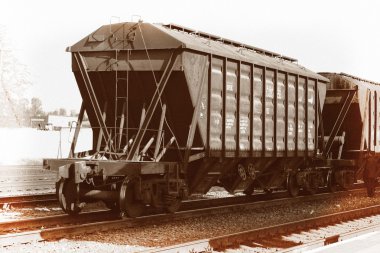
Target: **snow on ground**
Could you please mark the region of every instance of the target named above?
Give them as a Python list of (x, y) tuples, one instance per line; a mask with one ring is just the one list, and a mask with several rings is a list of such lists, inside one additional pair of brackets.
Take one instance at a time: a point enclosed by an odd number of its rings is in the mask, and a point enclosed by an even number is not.
[(89, 241), (76, 241), (64, 239), (54, 242), (39, 242), (21, 245), (14, 247), (3, 247), (1, 252), (13, 252), (17, 253), (22, 252), (28, 253), (41, 252), (57, 253), (64, 252), (74, 252), (79, 253), (83, 252), (102, 253), (108, 252), (117, 253), (127, 253), (136, 252), (149, 249), (151, 248), (147, 247), (139, 246), (123, 245), (119, 245), (111, 243), (104, 243)]
[[(0, 128), (0, 165), (15, 165), (38, 164), (42, 164), (42, 158), (64, 158), (68, 156), (72, 140), (74, 133), (74, 129), (64, 128), (60, 131), (44, 131), (31, 128)], [(80, 132), (75, 152), (90, 150), (91, 149), (92, 143), (92, 130), (89, 128), (83, 128)]]

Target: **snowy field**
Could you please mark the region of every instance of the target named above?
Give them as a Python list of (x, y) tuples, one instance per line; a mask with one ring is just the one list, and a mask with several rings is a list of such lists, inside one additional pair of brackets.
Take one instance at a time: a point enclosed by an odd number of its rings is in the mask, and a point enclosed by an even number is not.
[[(29, 128), (0, 128), (0, 165), (35, 165), (42, 164), (42, 158), (63, 158), (68, 157), (69, 152), (74, 132), (74, 129), (71, 130), (67, 128), (63, 129), (60, 131), (45, 131)], [(92, 130), (89, 128), (83, 128), (80, 132), (75, 152), (90, 150), (92, 146)]]

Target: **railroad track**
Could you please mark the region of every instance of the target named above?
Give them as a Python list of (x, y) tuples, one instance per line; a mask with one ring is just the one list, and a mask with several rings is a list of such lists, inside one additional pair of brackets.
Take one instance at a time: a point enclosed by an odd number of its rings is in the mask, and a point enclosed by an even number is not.
[[(271, 194), (265, 194), (259, 193), (249, 196), (239, 196), (219, 198), (209, 199), (200, 199), (184, 201), (181, 206), (180, 211), (193, 209), (198, 208), (215, 207), (220, 205), (224, 205), (243, 204), (248, 202), (263, 201), (273, 200), (288, 197), (288, 192), (276, 192)], [(57, 203), (58, 205), (58, 200), (55, 193), (48, 193), (44, 194), (24, 195), (18, 196), (0, 197), (0, 206), (7, 207), (18, 207), (31, 206), (45, 204), (50, 204)], [(355, 185), (355, 189), (360, 189), (364, 186), (361, 184)], [(315, 195), (314, 198), (317, 199), (319, 195)]]
[(57, 179), (56, 175), (43, 175), (37, 174), (35, 175), (31, 175), (25, 176), (19, 177), (21, 176), (1, 176), (0, 179), (0, 183), (7, 183), (12, 182), (10, 183), (16, 182), (20, 182), (37, 181), (37, 182), (41, 181), (45, 181), (47, 180), (52, 181), (56, 181)]
[(18, 176), (22, 176), (22, 177), (26, 176), (41, 175), (54, 175), (58, 174), (54, 171), (52, 171), (44, 170), (42, 165), (11, 165), (7, 166), (4, 165), (0, 166), (0, 177)]
[(10, 207), (17, 207), (32, 206), (40, 204), (45, 204), (58, 203), (57, 199), (56, 194), (52, 193), (48, 194), (27, 195), (22, 196), (4, 197), (0, 197), (0, 206), (9, 208)]
[[(109, 211), (95, 212), (96, 218), (91, 218), (93, 214), (89, 213), (75, 217), (71, 217), (66, 215), (24, 220), (13, 222), (0, 223), (0, 231), (9, 232), (9, 228), (13, 228), (13, 231), (23, 231), (43, 227), (43, 229), (19, 233), (5, 234), (0, 236), (0, 245), (4, 246), (16, 242), (26, 243), (32, 241), (50, 240), (64, 237), (69, 235), (73, 235), (133, 227), (166, 223), (174, 221), (204, 216), (228, 213), (287, 204), (291, 205), (303, 201), (313, 201), (323, 199), (328, 199), (334, 197), (342, 197), (351, 194), (364, 194), (364, 189), (356, 189), (349, 191), (332, 193), (325, 193), (309, 196), (302, 196), (295, 198), (282, 198), (269, 200), (264, 198), (274, 198), (273, 194), (264, 194), (255, 197), (245, 198), (245, 203), (238, 203), (239, 198), (228, 198), (223, 200), (218, 199), (189, 201), (184, 203), (180, 212), (173, 214), (154, 214), (137, 218), (128, 218), (120, 219), (116, 215)], [(107, 221), (89, 222), (97, 219), (101, 219), (107, 217)], [(262, 201), (251, 201), (255, 198), (263, 198)], [(227, 199), (231, 202), (226, 205)], [(279, 196), (284, 193), (280, 191)], [(243, 202), (243, 197), (239, 200)], [(51, 226), (60, 226), (58, 227), (49, 227)]]
[(247, 252), (274, 252), (278, 253), (293, 252), (303, 252), (351, 238), (367, 233), (380, 230), (380, 205), (373, 206), (345, 211), (287, 223), (230, 234), (208, 239), (185, 243), (168, 247), (143, 251), (144, 253), (163, 252), (167, 253), (176, 252), (223, 252), (227, 250), (231, 253), (244, 251)]
[(39, 193), (54, 192), (57, 173), (55, 172), (47, 171), (42, 169), (42, 166), (33, 166), (19, 165), (17, 166), (0, 166), (0, 195), (5, 196), (23, 194), (21, 195), (34, 194)]
[(1, 183), (0, 186), (0, 194), (3, 196), (16, 195), (21, 193), (21, 194), (25, 195), (29, 193), (30, 192), (34, 192), (34, 194), (45, 191), (54, 192), (55, 190), (55, 181), (49, 181), (35, 182), (31, 181), (33, 182), (29, 182), (7, 183)]

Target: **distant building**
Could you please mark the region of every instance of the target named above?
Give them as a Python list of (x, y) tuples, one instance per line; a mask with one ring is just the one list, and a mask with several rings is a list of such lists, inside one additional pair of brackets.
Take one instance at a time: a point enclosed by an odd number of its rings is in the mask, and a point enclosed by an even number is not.
[(58, 130), (61, 128), (66, 128), (75, 127), (76, 125), (77, 117), (65, 116), (52, 115), (48, 115), (48, 121), (47, 123), (50, 127), (51, 125), (52, 130)]
[(47, 130), (47, 117), (34, 117), (30, 118), (30, 125), (32, 128), (36, 128), (40, 130)]

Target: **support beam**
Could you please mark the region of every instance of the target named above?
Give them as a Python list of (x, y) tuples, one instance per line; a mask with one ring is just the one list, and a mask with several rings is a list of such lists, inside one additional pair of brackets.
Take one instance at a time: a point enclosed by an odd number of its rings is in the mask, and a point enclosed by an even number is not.
[(277, 100), (278, 82), (278, 70), (275, 70), (274, 72), (273, 85), (273, 94), (274, 92), (273, 101), (274, 108), (273, 115), (273, 156), (276, 157), (277, 155), (277, 127), (278, 104)]
[(299, 117), (299, 110), (298, 112), (299, 106), (299, 77), (297, 74), (295, 77), (295, 103), (296, 101), (295, 110), (295, 155), (298, 156), (298, 144), (299, 132), (298, 134), (299, 126), (299, 120), (298, 115)]
[(174, 67), (174, 65), (176, 61), (178, 53), (174, 51), (169, 60), (163, 73), (159, 83), (157, 85), (156, 90), (154, 94), (150, 104), (147, 110), (146, 116), (142, 125), (139, 129), (136, 135), (136, 137), (134, 143), (133, 143), (129, 153), (128, 152), (127, 160), (131, 160), (134, 158), (136, 151), (140, 144), (143, 138), (152, 118), (158, 104), (161, 99), (162, 94), (165, 88)]
[(79, 133), (83, 120), (85, 110), (84, 106), (84, 102), (82, 100), (82, 102), (76, 126), (73, 138), (71, 145), (69, 156), (69, 158), (73, 158), (74, 156), (75, 149)]
[(265, 137), (266, 135), (266, 131), (265, 126), (266, 128), (266, 117), (265, 113), (266, 113), (265, 107), (266, 103), (266, 67), (264, 67), (262, 71), (263, 71), (262, 74), (262, 108), (261, 112), (262, 116), (262, 156), (265, 157), (266, 147), (266, 141)]
[[(144, 102), (143, 106), (140, 119), (139, 127), (141, 128), (145, 119), (146, 115), (146, 107)], [(139, 152), (140, 148), (140, 145), (137, 145), (135, 153), (133, 157), (133, 160), (139, 160), (138, 157)]]
[[(97, 143), (96, 152), (99, 152), (100, 150), (101, 144), (104, 136), (103, 131), (103, 129), (101, 128), (99, 128), (99, 131)], [(102, 120), (106, 121), (106, 117), (107, 105), (108, 105), (107, 100), (104, 105), (104, 108), (102, 114)], [(109, 140), (105, 140), (105, 143), (108, 143)]]
[(254, 66), (252, 63), (250, 66), (250, 111), (249, 115), (250, 123), (250, 130), (249, 128), (250, 134), (249, 142), (250, 148), (250, 155), (252, 158), (253, 154), (253, 139), (254, 135), (253, 128), (254, 120), (253, 122), (254, 112)]
[(123, 104), (121, 115), (119, 127), (119, 135), (117, 146), (118, 144), (118, 150), (120, 150), (121, 146), (122, 139), (124, 130), (125, 117), (126, 107), (127, 102), (125, 101)]
[[(208, 92), (207, 99), (207, 115), (210, 115), (211, 111), (211, 95), (212, 77), (212, 54), (208, 55), (209, 66), (208, 69), (208, 87), (207, 94)], [(210, 133), (211, 117), (208, 116), (207, 119), (207, 130), (206, 147), (206, 151), (208, 157), (210, 154)]]
[(353, 99), (357, 89), (352, 89), (354, 90), (347, 90), (347, 94), (344, 100), (344, 102), (338, 116), (330, 133), (330, 135), (325, 147), (323, 154), (326, 158), (327, 157), (331, 149), (334, 139), (337, 135), (344, 120), (348, 112)]
[[(368, 133), (368, 128), (366, 127), (366, 123), (368, 123), (368, 119), (367, 118), (369, 117), (368, 106), (369, 100), (370, 94), (369, 96), (370, 91), (368, 89), (366, 90), (365, 103), (364, 111), (363, 124), (361, 136), (360, 149), (361, 152), (364, 151), (365, 140), (366, 136), (365, 136), (367, 131)], [(367, 149), (368, 151), (368, 148)]]
[(222, 152), (222, 157), (225, 157), (226, 155), (226, 95), (227, 89), (226, 91), (227, 81), (227, 57), (223, 58), (223, 65), (222, 69), (223, 69), (222, 73), (223, 77), (222, 98)]
[(106, 124), (102, 117), (102, 113), (92, 84), (89, 76), (87, 70), (84, 58), (83, 57), (80, 53), (81, 52), (73, 52), (73, 55), (80, 71), (84, 86), (91, 103), (92, 108), (94, 111), (97, 121), (98, 124), (100, 128), (103, 132), (103, 137), (106, 143), (110, 138), (110, 135), (107, 129)]
[(314, 91), (315, 98), (314, 99), (314, 108), (315, 116), (314, 128), (315, 126), (314, 141), (315, 139), (314, 148), (315, 149), (314, 156), (316, 157), (318, 153), (318, 127), (319, 123), (318, 112), (320, 110), (319, 107), (319, 99), (318, 84), (318, 80), (315, 80)]
[(289, 107), (288, 82), (288, 74), (286, 71), (285, 76), (285, 157), (288, 157), (288, 127), (289, 117), (288, 119), (289, 112), (288, 114)]
[(373, 141), (374, 145), (374, 150), (376, 150), (377, 142), (377, 123), (378, 125), (377, 120), (378, 116), (377, 105), (378, 107), (377, 101), (378, 99), (377, 92), (375, 89), (374, 94), (374, 137)]
[(305, 147), (305, 154), (304, 152), (305, 157), (308, 157), (308, 137), (309, 126), (308, 123), (308, 104), (309, 104), (308, 100), (308, 96), (309, 80), (307, 76), (305, 79), (305, 88), (304, 93), (305, 91), (305, 97), (304, 101), (305, 101), (304, 107), (305, 111)]
[[(321, 148), (322, 153), (325, 149), (324, 140), (324, 128), (322, 112), (319, 97), (319, 95), (317, 95), (317, 99), (316, 101), (318, 112), (318, 124), (317, 126), (320, 132), (320, 134), (321, 138), (317, 133), (316, 138), (316, 140), (320, 138)], [(317, 149), (319, 147), (319, 143), (317, 147), (316, 145)]]
[(158, 155), (160, 146), (161, 146), (162, 135), (163, 127), (165, 119), (166, 113), (166, 104), (163, 104), (162, 109), (161, 117), (159, 127), (157, 134), (156, 143), (155, 147), (154, 154), (153, 158), (156, 159)]
[(370, 153), (371, 149), (371, 145), (372, 145), (371, 141), (372, 129), (372, 91), (369, 91), (369, 100), (368, 119), (368, 135), (367, 148), (367, 152)]
[(238, 64), (237, 69), (237, 83), (236, 102), (237, 106), (236, 113), (236, 143), (235, 150), (236, 148), (235, 156), (238, 157), (240, 156), (240, 113), (240, 108), (241, 84), (241, 61), (240, 61), (236, 64)]

